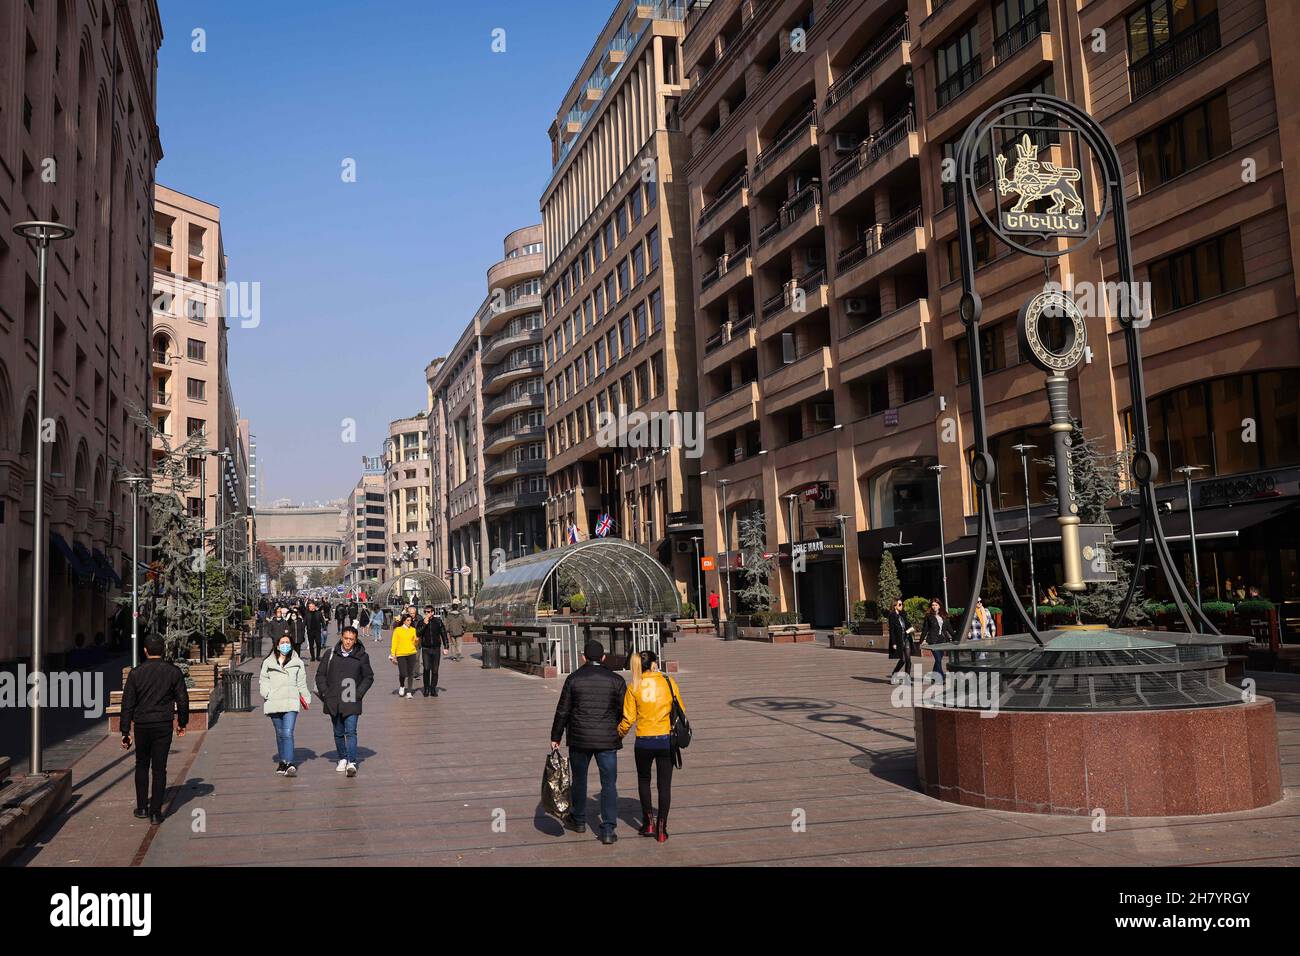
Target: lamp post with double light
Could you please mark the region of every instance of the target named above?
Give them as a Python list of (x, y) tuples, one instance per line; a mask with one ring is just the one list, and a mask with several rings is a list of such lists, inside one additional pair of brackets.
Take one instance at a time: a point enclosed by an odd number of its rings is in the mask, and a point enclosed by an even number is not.
[(801, 621), (797, 577), (798, 560), (795, 552), (797, 535), (797, 526), (796, 517), (799, 497), (797, 493), (791, 493), (785, 496), (788, 502), (788, 514), (791, 563), (791, 585), (795, 622)]
[(1192, 495), (1192, 478), (1198, 472), (1205, 470), (1204, 466), (1194, 465), (1184, 465), (1174, 470), (1184, 477), (1189, 529), (1189, 544), (1192, 558), (1194, 586), (1193, 597), (1199, 609), (1202, 603), (1198, 556)]
[(943, 519), (942, 485), (941, 481), (942, 471), (948, 466), (941, 464), (936, 464), (927, 467), (936, 475), (937, 502), (938, 508), (938, 526), (940, 546), (941, 573), (943, 605), (944, 614), (947, 615), (949, 605), (946, 546)]
[(732, 617), (731, 572), (732, 561), (731, 550), (730, 523), (726, 502), (726, 487), (732, 480), (720, 477), (716, 482), (720, 489), (721, 512), (723, 524), (724, 547), (726, 564), (725, 575), (724, 614), (729, 623)]
[(139, 665), (139, 625), (138, 576), (139, 562), (138, 558), (139, 540), (138, 520), (139, 514), (138, 496), (141, 485), (148, 484), (148, 479), (141, 476), (127, 476), (119, 479), (120, 482), (129, 486), (131, 490), (132, 512), (132, 542), (131, 565), (132, 587), (132, 648), (131, 665), (133, 669)]

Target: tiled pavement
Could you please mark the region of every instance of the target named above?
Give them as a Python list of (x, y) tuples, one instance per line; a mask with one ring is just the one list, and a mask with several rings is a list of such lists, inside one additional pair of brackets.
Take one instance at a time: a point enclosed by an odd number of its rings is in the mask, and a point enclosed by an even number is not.
[[(297, 779), (276, 776), (271, 722), (260, 713), (223, 715), (212, 731), (176, 741), (170, 763), (177, 788), (166, 823), (154, 833), (131, 818), (130, 763), (110, 739), (87, 755), (75, 770), (77, 798), (43, 845), (21, 860), (32, 864), (259, 865), (578, 865), (661, 864), (867, 865), (928, 864), (1063, 865), (1300, 864), (1300, 678), (1258, 675), (1261, 692), (1277, 699), (1286, 799), (1264, 810), (1202, 818), (1109, 820), (1106, 833), (1092, 833), (1090, 819), (1003, 813), (942, 804), (915, 792), (911, 711), (891, 707), (884, 655), (830, 650), (823, 645), (762, 645), (692, 636), (670, 646), (696, 737), (674, 782), (671, 839), (663, 846), (634, 836), (639, 807), (630, 748), (620, 753), (620, 841), (611, 848), (598, 844), (593, 826), (585, 836), (568, 833), (538, 810), (540, 778), (559, 682), (480, 668), (477, 659), (443, 663), (440, 698), (397, 699), (395, 670), (382, 655), (374, 661), (378, 678), (360, 725), (361, 767), (355, 780), (334, 772), (333, 734), (317, 708), (299, 719)], [(592, 767), (589, 824), (596, 820), (597, 775)]]

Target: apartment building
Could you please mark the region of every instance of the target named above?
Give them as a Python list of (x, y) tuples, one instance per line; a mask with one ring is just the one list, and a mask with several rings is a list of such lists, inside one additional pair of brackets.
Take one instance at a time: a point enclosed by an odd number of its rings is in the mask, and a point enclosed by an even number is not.
[[(340, 531), (340, 508), (335, 506), (299, 506), (278, 502), (273, 507), (260, 509), (256, 512), (259, 540), (278, 549), (285, 556), (284, 569), (294, 572), (298, 589), (306, 588), (313, 571), (325, 574), (336, 569), (343, 557), (343, 536)], [(272, 589), (278, 591), (278, 585), (272, 581)]]
[(342, 534), (342, 559), (345, 564), (344, 582), (354, 586), (368, 580), (387, 581), (390, 552), (387, 535), (385, 479), (382, 464), (376, 461), (379, 467), (370, 469), (359, 479), (350, 496), (344, 510), (344, 528)]
[[(129, 490), (118, 478), (148, 473), (148, 432), (131, 418), (131, 408), (147, 408), (150, 391), (150, 253), (154, 173), (162, 154), (155, 118), (157, 52), (163, 36), (155, 0), (134, 0), (118, 4), (0, 3), (0, 207), (5, 225), (0, 231), (0, 566), (0, 613), (10, 625), (0, 635), (0, 662), (10, 662), (31, 654), (36, 443), (42, 430), (36, 414), (39, 314), (36, 246), (11, 232), (14, 222), (55, 219), (76, 228), (75, 237), (53, 244), (48, 257), (46, 340), (46, 419), (55, 423), (45, 459), (46, 585), (46, 651), (58, 655), (72, 648), (75, 635), (105, 632), (130, 568), (132, 516)], [(144, 508), (138, 517), (147, 542)]]
[(553, 171), (541, 199), (545, 253), (543, 284), (548, 498), (546, 502), (547, 541), (551, 548), (594, 535), (606, 515), (612, 522), (611, 534), (643, 545), (669, 569), (685, 598), (696, 579), (691, 536), (699, 533), (698, 460), (682, 447), (662, 447), (609, 435), (600, 427), (604, 414), (626, 422), (630, 414), (662, 415), (699, 410), (694, 370), (697, 344), (692, 330), (688, 208), (684, 172), (688, 145), (679, 120), (679, 100), (685, 89), (682, 67), (685, 2), (619, 3), (567, 91), (550, 131)]
[[(1073, 101), (1101, 121), (1124, 159), (1137, 279), (1151, 282), (1154, 318), (1142, 337), (1155, 453), (1176, 554), (1190, 567), (1186, 495), (1174, 467), (1202, 465), (1193, 493), (1197, 527), (1219, 529), (1199, 542), (1204, 596), (1223, 598), (1255, 586), (1297, 617), (1296, 500), (1300, 487), (1295, 380), (1300, 343), (1296, 328), (1297, 173), (1281, 163), (1297, 149), (1296, 105), (1280, 75), (1283, 54), (1298, 40), (1296, 10), (1270, 0), (1058, 3), (1054, 0), (716, 1), (691, 8), (683, 64), (692, 86), (680, 109), (693, 148), (689, 166), (701, 383), (709, 440), (704, 462), (706, 548), (733, 562), (738, 520), (760, 508), (768, 519), (768, 546), (783, 554), (779, 606), (793, 608), (795, 577), (804, 616), (824, 625), (844, 619), (845, 601), (873, 596), (879, 560), (887, 547), (901, 561), (906, 593), (939, 594), (939, 512), (950, 540), (975, 530), (966, 347), (960, 319), (954, 184), (943, 167), (969, 123), (993, 102), (1017, 92), (1044, 91)], [(973, 231), (984, 310), (981, 354), (991, 448), (998, 466), (995, 519), (1010, 541), (1013, 577), (1026, 597), (1025, 484), (1016, 443), (1050, 449), (1042, 374), (1018, 353), (1014, 322), (1021, 304), (1044, 285), (1043, 260), (1014, 254), (978, 224)], [(1127, 444), (1128, 386), (1120, 326), (1104, 309), (1087, 319), (1092, 359), (1072, 377), (1072, 399), (1086, 433), (1117, 450)], [(1040, 581), (1059, 580), (1059, 550), (1050, 541), (1049, 473), (1031, 458), (1027, 472)], [(1115, 278), (1114, 239), (1108, 221), (1096, 242), (1052, 264), (1079, 284)], [(995, 166), (983, 153), (976, 168), (987, 194)], [(948, 567), (952, 593), (965, 586), (961, 561)], [(808, 559), (803, 574), (790, 573), (791, 544)], [(1034, 128), (1034, 143), (1060, 149), (1052, 131)], [(1133, 512), (1117, 509), (1118, 539)], [(970, 551), (969, 542), (949, 540), (949, 552)], [(1031, 113), (1027, 127), (1051, 125)]]
[[(153, 451), (156, 457), (183, 444), (192, 435), (203, 434), (206, 448), (219, 453), (192, 460), (189, 475), (198, 480), (187, 493), (189, 514), (198, 519), (202, 508), (204, 528), (224, 530), (208, 539), (214, 554), (222, 553), (222, 545), (241, 537), (230, 525), (231, 517), (249, 514), (249, 464), (229, 376), (228, 327), (223, 307), (227, 265), (218, 206), (158, 184), (155, 190), (153, 217), (153, 262), (150, 412), (155, 428)], [(202, 494), (209, 496), (203, 508)]]
[(394, 575), (404, 571), (432, 569), (431, 533), (432, 529), (431, 502), (431, 478), (428, 433), (428, 411), (390, 422), (383, 453), (384, 491), (386, 501), (385, 526), (391, 571)]

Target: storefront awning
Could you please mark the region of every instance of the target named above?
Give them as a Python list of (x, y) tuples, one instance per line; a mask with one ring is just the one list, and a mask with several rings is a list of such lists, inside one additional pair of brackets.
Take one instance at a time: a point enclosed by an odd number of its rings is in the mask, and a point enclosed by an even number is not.
[[(1032, 537), (1035, 545), (1060, 541), (1059, 523), (1054, 517), (1034, 518), (1032, 525)], [(976, 555), (978, 544), (978, 535), (965, 535), (946, 544), (946, 555), (947, 559), (970, 557)], [(1025, 546), (1028, 541), (1024, 525), (1000, 530), (999, 539), (1003, 547)], [(910, 564), (941, 560), (941, 550), (936, 545), (921, 553), (902, 558), (899, 563)]]
[(61, 556), (78, 578), (90, 578), (94, 576), (94, 568), (89, 554), (81, 544), (71, 546), (58, 532), (51, 532), (49, 541), (53, 550)]
[(98, 549), (93, 549), (92, 556), (97, 567), (101, 573), (101, 578), (105, 584), (110, 584), (120, 588), (122, 587), (122, 580), (106, 556)]

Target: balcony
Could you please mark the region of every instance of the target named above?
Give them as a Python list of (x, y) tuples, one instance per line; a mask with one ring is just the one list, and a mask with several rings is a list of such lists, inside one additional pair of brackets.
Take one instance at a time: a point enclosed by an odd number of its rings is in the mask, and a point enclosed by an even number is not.
[(942, 109), (958, 97), (977, 82), (983, 76), (981, 55), (976, 54), (973, 58), (962, 66), (959, 70), (937, 85), (935, 97), (936, 105), (936, 112)]
[[(763, 339), (767, 339), (801, 320), (827, 308), (829, 304), (829, 292), (825, 270), (817, 269), (797, 280), (788, 280), (780, 292), (763, 302), (760, 334)], [(802, 308), (794, 308), (798, 292), (803, 294)]]
[(870, 322), (840, 339), (837, 352), (840, 365), (840, 380), (847, 382), (914, 355), (926, 348), (929, 317), (928, 300), (918, 299)]
[(545, 460), (514, 460), (506, 459), (498, 462), (486, 468), (484, 474), (485, 484), (492, 484), (526, 475), (534, 475), (544, 473), (546, 465)]
[(885, 250), (905, 240), (909, 240), (907, 248), (902, 251), (903, 257), (924, 250), (924, 236), (922, 228), (921, 209), (918, 207), (884, 224), (877, 224), (867, 227), (861, 240), (853, 246), (841, 252), (837, 258), (836, 294), (841, 297), (880, 273), (886, 266), (871, 270), (869, 275), (859, 267), (878, 256)]
[(727, 184), (722, 187), (702, 210), (697, 221), (696, 238), (697, 243), (707, 238), (739, 212), (749, 207), (749, 182), (747, 170), (742, 170), (740, 174)]
[(493, 334), (505, 326), (510, 318), (532, 312), (540, 312), (542, 308), (542, 302), (540, 294), (520, 294), (511, 299), (508, 294), (502, 297), (500, 309), (494, 311), (490, 307), (482, 322), (482, 333), (486, 335)]
[(731, 323), (724, 324), (723, 328), (706, 340), (704, 358), (700, 368), (707, 374), (721, 368), (757, 347), (757, 338), (753, 313)]
[(601, 64), (603, 72), (609, 74), (624, 63), (632, 46), (631, 37), (626, 35), (615, 36), (603, 56)]
[(171, 230), (161, 230), (155, 229), (153, 238), (153, 242), (155, 246), (170, 250), (172, 248), (173, 238)]
[(155, 350), (152, 353), (152, 362), (154, 366), (165, 369), (170, 370), (170, 358), (167, 352), (163, 351)]
[(722, 299), (744, 281), (752, 278), (753, 267), (749, 246), (745, 245), (719, 257), (717, 266), (702, 276), (699, 302), (700, 308), (705, 308)]
[[(850, 65), (847, 69), (829, 88), (823, 104), (823, 124), (825, 129), (830, 130), (879, 85), (879, 81), (910, 62), (909, 25), (907, 15), (885, 28), (876, 42)], [(883, 66), (888, 68), (875, 82), (868, 82)], [(860, 95), (853, 95), (856, 90)]]
[(1218, 15), (1217, 10), (1207, 17), (1146, 56), (1130, 65), (1129, 72), (1130, 76), (1131, 98), (1136, 100), (1161, 84), (1184, 71), (1220, 48), (1221, 42)]
[(791, 364), (783, 366), (768, 374), (763, 382), (764, 413), (771, 414), (808, 400), (830, 389), (830, 370), (832, 365), (831, 348), (823, 346), (814, 349)]
[(481, 361), (483, 365), (491, 365), (501, 361), (505, 355), (509, 353), (512, 348), (541, 342), (541, 328), (525, 329), (511, 333), (503, 332), (491, 337), (483, 351)]
[(760, 229), (758, 240), (758, 257), (760, 266), (789, 248), (792, 244), (823, 224), (821, 203), (822, 197), (820, 183), (813, 182), (788, 199), (780, 208), (775, 219)]
[(484, 515), (492, 515), (504, 513), (519, 509), (543, 507), (547, 496), (547, 492), (520, 492), (509, 491), (487, 495), (484, 511)]
[(756, 380), (744, 384), (712, 400), (705, 406), (705, 426), (709, 434), (722, 434), (758, 420), (759, 385)]
[[(856, 150), (831, 169), (829, 180), (829, 186), (834, 212), (876, 184), (879, 180), (905, 161), (919, 158), (919, 137), (916, 132), (914, 114), (909, 110), (885, 123), (879, 131), (867, 137)], [(869, 170), (873, 171), (870, 176), (861, 175)]]
[[(866, 445), (873, 453), (863, 454), (860, 448), (858, 466), (870, 468), (901, 457), (923, 454), (934, 454), (937, 445), (935, 423), (938, 413), (938, 401), (934, 395), (928, 395), (861, 419), (852, 424), (852, 442), (858, 446)], [(874, 444), (889, 438), (891, 443), (884, 445)], [(877, 462), (876, 456), (886, 459)]]
[(1014, 24), (1004, 33), (994, 40), (994, 56), (995, 64), (1000, 64), (1039, 35), (1049, 32), (1049, 17), (1047, 5), (1043, 5)]
[(539, 440), (545, 435), (545, 429), (541, 424), (517, 429), (507, 426), (496, 429), (490, 432), (484, 437), (483, 450), (484, 455), (498, 455), (521, 443)]
[(171, 405), (171, 394), (164, 392), (154, 392), (151, 398), (151, 402), (154, 408), (169, 410)]
[(759, 153), (754, 162), (751, 177), (753, 190), (760, 192), (786, 170), (790, 164), (806, 152), (817, 147), (817, 109), (811, 109), (778, 135), (775, 140)]
[(537, 408), (543, 406), (543, 396), (541, 392), (524, 392), (517, 394), (508, 391), (484, 405), (481, 422), (485, 425), (498, 423), (516, 412)]

